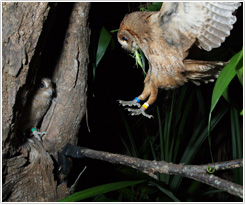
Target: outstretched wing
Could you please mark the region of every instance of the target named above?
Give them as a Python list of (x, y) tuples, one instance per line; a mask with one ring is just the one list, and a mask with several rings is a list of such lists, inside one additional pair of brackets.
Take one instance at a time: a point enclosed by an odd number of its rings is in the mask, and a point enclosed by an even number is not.
[(159, 15), (160, 20), (164, 38), (168, 43), (176, 45), (183, 43), (183, 41), (187, 39), (196, 38), (198, 47), (209, 51), (220, 46), (222, 42), (224, 42), (226, 37), (230, 35), (230, 31), (233, 27), (233, 25), (236, 21), (236, 17), (232, 13), (242, 4), (238, 2), (165, 2), (162, 6)]

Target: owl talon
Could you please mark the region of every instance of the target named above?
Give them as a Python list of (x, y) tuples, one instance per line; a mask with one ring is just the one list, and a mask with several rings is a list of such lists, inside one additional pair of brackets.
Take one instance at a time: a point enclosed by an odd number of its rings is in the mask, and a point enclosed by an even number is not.
[(47, 134), (47, 132), (41, 132), (37, 131), (34, 127), (32, 130), (32, 135), (37, 139), (40, 141), (43, 140), (41, 138), (42, 136)]
[(141, 107), (140, 109), (126, 108), (127, 111), (128, 109), (129, 113), (130, 111), (132, 116), (136, 115), (140, 115), (141, 114), (150, 119), (154, 117), (153, 116), (145, 113), (145, 112), (144, 108)]
[(123, 106), (136, 106), (140, 108), (141, 106), (142, 105), (134, 100), (130, 101), (128, 101), (118, 100), (119, 104), (121, 104)]

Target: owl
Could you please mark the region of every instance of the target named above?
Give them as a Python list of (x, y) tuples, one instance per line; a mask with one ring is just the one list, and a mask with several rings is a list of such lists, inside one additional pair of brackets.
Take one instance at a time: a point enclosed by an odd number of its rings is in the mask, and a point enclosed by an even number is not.
[(39, 124), (46, 113), (51, 103), (53, 97), (54, 89), (51, 80), (48, 78), (44, 78), (40, 81), (42, 82), (36, 86), (32, 95), (25, 105), (22, 116), (21, 117), (20, 123), (18, 126), (19, 131), (23, 133), (30, 132), (39, 140), (41, 140), (40, 136), (47, 133), (43, 132), (38, 132), (36, 129)]
[[(218, 48), (225, 39), (229, 35), (234, 23), (236, 22), (236, 17), (232, 14), (241, 4), (237, 2), (164, 2), (160, 10), (156, 12), (148, 12), (144, 11), (136, 12), (126, 15), (121, 23), (117, 37), (119, 42), (125, 50), (135, 52), (138, 48), (143, 51), (149, 63), (149, 69), (144, 81), (144, 91), (132, 101), (125, 101), (119, 100), (119, 103), (124, 106), (137, 106), (139, 109), (128, 108), (132, 115), (138, 115), (142, 114), (149, 118), (153, 117), (144, 111), (155, 102), (158, 94), (158, 88), (170, 89), (174, 89), (190, 81), (199, 86), (201, 82), (209, 82), (218, 77), (220, 71), (226, 63), (214, 61), (203, 61), (186, 59), (190, 48), (195, 44), (201, 49), (209, 51), (214, 48)], [(146, 101), (142, 106), (139, 102)]]

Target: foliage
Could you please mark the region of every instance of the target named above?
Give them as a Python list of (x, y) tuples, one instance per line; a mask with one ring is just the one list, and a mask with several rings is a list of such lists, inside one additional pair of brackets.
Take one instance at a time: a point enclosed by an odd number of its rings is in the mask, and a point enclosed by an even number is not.
[[(134, 118), (127, 116), (127, 112), (118, 107), (124, 128), (124, 132), (119, 133), (123, 145), (125, 149), (125, 154), (135, 157), (151, 160), (162, 160), (173, 163), (196, 164), (201, 164), (208, 163), (212, 160), (208, 153), (211, 148), (215, 159), (223, 152), (222, 148), (214, 143), (220, 138), (224, 141), (231, 142), (230, 146), (231, 152), (231, 159), (242, 158), (242, 136), (241, 117), (238, 113), (242, 113), (237, 101), (233, 99), (228, 95), (238, 88), (229, 86), (233, 82), (239, 80), (240, 84), (239, 86), (243, 85), (242, 75), (243, 75), (242, 61), (243, 57), (243, 51), (240, 51), (230, 59), (230, 61), (223, 70), (215, 84), (214, 89), (212, 84), (204, 85), (197, 87), (191, 84), (187, 84), (173, 91), (160, 91), (158, 98), (158, 102), (147, 111), (155, 117), (153, 121), (140, 116)], [(96, 186), (90, 189), (79, 192), (74, 195), (75, 198), (67, 198), (66, 201), (74, 201), (83, 200), (96, 195), (93, 201), (144, 201), (153, 202), (170, 201), (198, 201), (213, 200), (212, 196), (217, 196), (223, 194), (221, 197), (226, 197), (226, 201), (238, 199), (220, 192), (198, 182), (185, 179), (180, 176), (172, 176), (159, 174), (159, 181), (153, 180), (148, 176), (138, 171), (131, 168), (118, 165), (116, 168), (118, 173), (124, 178), (135, 180), (131, 182), (122, 182)], [(108, 50), (112, 51), (113, 45), (117, 41), (114, 32), (108, 32), (104, 26), (100, 33), (97, 48), (94, 49), (94, 57), (92, 57), (93, 71), (94, 81), (99, 63), (104, 56), (109, 55)], [(237, 183), (242, 184), (242, 169), (236, 169), (232, 175), (232, 179)], [(138, 58), (141, 57), (142, 69), (147, 71), (147, 66), (142, 51), (138, 51), (141, 52), (134, 55)], [(162, 2), (158, 2), (149, 7), (140, 10), (159, 10)], [(225, 127), (226, 136), (221, 131)], [(210, 133), (209, 142), (213, 142), (208, 144), (208, 137)], [(114, 195), (106, 192), (113, 191)], [(212, 53), (213, 56), (220, 54), (216, 53)], [(227, 101), (221, 98), (222, 94)], [(92, 191), (93, 194), (86, 195)]]
[[(214, 87), (212, 96), (210, 114), (211, 114), (221, 96), (228, 87), (231, 81), (235, 76), (237, 74), (238, 77), (241, 83), (242, 83), (242, 79), (243, 67), (242, 63), (243, 59), (243, 50), (242, 50), (236, 54), (232, 57), (230, 61), (222, 70), (216, 82)], [(225, 95), (223, 95), (228, 102), (229, 100), (226, 92)]]
[(73, 194), (59, 201), (62, 202), (74, 202), (89, 198), (95, 196), (109, 192), (116, 190), (121, 189), (125, 187), (131, 186), (144, 182), (143, 180), (139, 181), (127, 181), (112, 183), (98, 186), (87, 189)]
[(93, 65), (93, 79), (95, 79), (96, 68), (103, 57), (107, 49), (112, 38), (112, 36), (110, 32), (109, 33), (105, 27), (102, 27), (100, 34), (99, 41), (98, 40), (98, 45), (95, 59), (95, 63)]
[[(242, 50), (236, 54), (232, 57), (230, 61), (222, 70), (215, 84), (213, 91), (211, 102), (211, 106), (209, 114), (208, 128), (209, 138), (209, 143), (210, 149), (211, 151), (211, 147), (210, 128), (211, 116), (214, 109), (218, 102), (218, 101), (222, 95), (229, 103), (228, 88), (228, 87), (234, 77), (237, 75), (241, 83), (242, 83), (242, 73), (243, 68), (242, 64), (243, 58), (243, 50)], [(212, 161), (213, 161), (212, 153), (210, 150)], [(240, 156), (241, 159), (242, 155), (239, 155), (236, 157)], [(230, 122), (234, 122), (233, 120)]]
[[(142, 118), (131, 126), (127, 122), (123, 115), (123, 121), (128, 134), (129, 140), (127, 143), (125, 140), (125, 136), (121, 138), (130, 155), (142, 158), (150, 159), (151, 157), (155, 160), (163, 160), (169, 162), (191, 164), (195, 158), (199, 158), (197, 154), (204, 145), (211, 131), (215, 129), (226, 116), (230, 109), (231, 115), (230, 121), (231, 125), (232, 155), (233, 159), (242, 158), (242, 134), (240, 130), (239, 112), (234, 106), (227, 104), (220, 106), (218, 110), (209, 121), (209, 127), (208, 122), (207, 107), (204, 103), (204, 95), (200, 88), (194, 88), (188, 84), (177, 90), (173, 91), (171, 104), (171, 108), (167, 110), (159, 106), (153, 107), (150, 112), (154, 112), (154, 116), (157, 116), (158, 130), (155, 135), (143, 134), (142, 139), (146, 139), (138, 149), (137, 148), (135, 140), (133, 140), (138, 138), (133, 133), (137, 134), (138, 131), (144, 122)], [(173, 197), (169, 197), (174, 201), (178, 201), (175, 194), (181, 187), (185, 187), (186, 180), (179, 176), (160, 175), (159, 176), (160, 182), (157, 183), (152, 180), (149, 180), (150, 184), (159, 188), (160, 187), (169, 192), (164, 192), (166, 196), (169, 196), (170, 192)], [(239, 64), (242, 59), (242, 51), (233, 57), (218, 79), (213, 92), (212, 98), (220, 99), (222, 92), (229, 84), (231, 79), (228, 84), (226, 78), (231, 78), (230, 70), (228, 72), (227, 69), (235, 69)], [(234, 170), (234, 178), (236, 182), (242, 184), (242, 169)], [(189, 186), (188, 191), (195, 192), (197, 186), (202, 186), (197, 182), (192, 182)], [(196, 115), (199, 111), (203, 111), (200, 116), (193, 116), (193, 111)], [(196, 100), (199, 105), (196, 109), (193, 105)], [(210, 191), (206, 191), (199, 194), (204, 195)], [(189, 137), (184, 134), (189, 132)], [(219, 87), (219, 91), (215, 90)], [(207, 145), (205, 150), (208, 150)], [(212, 103), (213, 109), (215, 107)]]
[(142, 11), (159, 11), (162, 5), (162, 2), (155, 2), (151, 4), (147, 7), (148, 8), (142, 7), (139, 9)]

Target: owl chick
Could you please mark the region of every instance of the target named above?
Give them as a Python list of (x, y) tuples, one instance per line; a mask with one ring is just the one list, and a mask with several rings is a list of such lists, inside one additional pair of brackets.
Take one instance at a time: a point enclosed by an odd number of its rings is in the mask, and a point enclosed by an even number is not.
[[(146, 109), (155, 102), (158, 94), (158, 88), (170, 89), (174, 89), (189, 81), (199, 85), (201, 81), (206, 83), (212, 81), (218, 77), (220, 71), (226, 63), (222, 62), (199, 61), (186, 59), (190, 48), (195, 44), (200, 48), (209, 51), (220, 46), (222, 42), (224, 42), (226, 37), (230, 35), (230, 31), (236, 21), (236, 17), (232, 14), (241, 4), (237, 2), (164, 2), (159, 12), (136, 12), (126, 15), (120, 25), (118, 36), (118, 40), (122, 47), (130, 51), (134, 51), (140, 48), (144, 53), (149, 63), (149, 67), (147, 75), (144, 81), (145, 85), (142, 93), (132, 101), (125, 101), (119, 100), (119, 103), (124, 106), (138, 106), (139, 109), (128, 108), (132, 115), (137, 115), (142, 114), (150, 119), (152, 116), (145, 113)], [(149, 99), (141, 106), (140, 102), (145, 100)]]
[(23, 133), (28, 132), (28, 133), (32, 132), (33, 135), (40, 141), (41, 141), (41, 136), (47, 133), (45, 132), (38, 132), (36, 129), (39, 124), (46, 113), (51, 103), (53, 96), (54, 89), (53, 88), (51, 80), (48, 78), (43, 78), (41, 82), (34, 90), (34, 92), (32, 96), (29, 101), (28, 100), (24, 108), (24, 112), (21, 118), (20, 125), (19, 123), (18, 129)]

